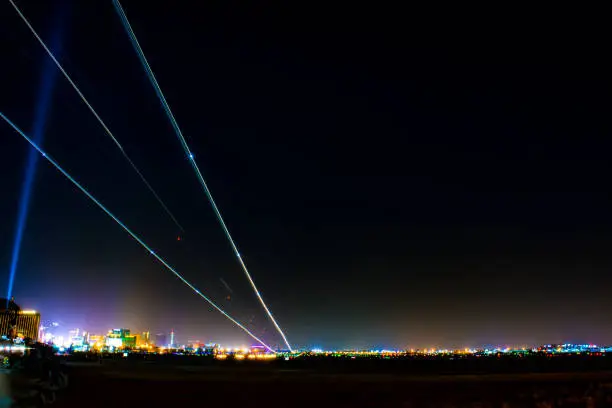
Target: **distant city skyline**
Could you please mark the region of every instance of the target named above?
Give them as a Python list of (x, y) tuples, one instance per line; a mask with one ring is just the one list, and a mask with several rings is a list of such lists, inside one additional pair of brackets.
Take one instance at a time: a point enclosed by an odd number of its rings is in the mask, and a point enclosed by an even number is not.
[[(571, 352), (591, 351), (612, 352), (612, 344), (597, 344), (590, 342), (575, 343), (567, 342), (551, 342), (543, 344), (533, 344), (513, 345), (508, 343), (502, 344), (486, 344), (474, 346), (457, 347), (433, 346), (421, 346), (407, 345), (403, 347), (368, 347), (356, 348), (350, 347), (330, 348), (314, 346), (297, 346), (296, 351), (306, 350), (315, 353), (326, 353), (340, 351), (356, 350), (369, 351), (378, 353), (383, 352), (432, 353), (475, 353), (479, 351), (501, 352), (522, 351)], [(231, 344), (214, 341), (203, 341), (192, 337), (191, 340), (179, 341), (174, 338), (175, 334), (173, 330), (167, 333), (157, 333), (153, 339), (148, 331), (142, 332), (135, 331), (129, 328), (120, 328), (110, 329), (105, 333), (101, 334), (76, 328), (68, 332), (68, 336), (63, 336), (59, 334), (50, 337), (47, 342), (51, 343), (59, 339), (61, 343), (54, 343), (59, 346), (70, 347), (75, 339), (87, 340), (91, 337), (95, 337), (97, 341), (111, 336), (122, 337), (126, 336), (134, 338), (133, 346), (147, 344), (163, 348), (182, 348), (191, 346), (202, 347), (206, 345), (216, 345), (222, 348), (241, 350), (248, 348), (259, 347), (265, 350), (262, 346), (256, 344), (246, 345)], [(104, 344), (113, 344), (107, 340)], [(283, 346), (276, 349), (282, 350)]]

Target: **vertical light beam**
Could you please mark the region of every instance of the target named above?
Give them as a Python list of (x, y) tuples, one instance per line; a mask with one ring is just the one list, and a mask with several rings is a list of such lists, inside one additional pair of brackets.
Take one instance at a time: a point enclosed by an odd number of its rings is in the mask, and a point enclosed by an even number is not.
[(75, 179), (67, 172), (54, 160), (50, 157), (29, 137), (8, 118), (0, 111), (0, 117), (5, 121), (18, 133), (25, 139), (48, 161), (83, 193), (110, 217), (144, 248), (168, 270), (186, 285), (207, 302), (216, 310), (236, 325), (251, 337), (271, 352), (275, 351), (256, 336), (243, 325), (227, 313), (216, 304), (180, 274), (137, 235), (130, 229)]
[(250, 274), (244, 261), (239, 252), (237, 247), (217, 206), (190, 149), (171, 110), (139, 43), (123, 9), (118, 0), (112, 0), (115, 8), (136, 52), (161, 103), (188, 158), (222, 228), (229, 242), (236, 257), (259, 301), (268, 316), (290, 350), (292, 350), (290, 345), (284, 333), (265, 303)]
[[(39, 155), (33, 147), (29, 147), (27, 155), (23, 181), (19, 203), (17, 221), (15, 231), (13, 249), (11, 257), (7, 295), (7, 300), (13, 296), (14, 283), (19, 263), (21, 247), (26, 226), (29, 208)], [(45, 59), (41, 70), (39, 91), (34, 113), (34, 119), (31, 133), (33, 139), (37, 144), (41, 144), (44, 136), (51, 100), (57, 77), (57, 72), (49, 60)], [(50, 48), (59, 54), (62, 41), (62, 23), (65, 19), (61, 9), (55, 19), (50, 42)]]
[(27, 26), (57, 67), (98, 121), (106, 133), (113, 141), (125, 159), (136, 173), (167, 214), (172, 220), (180, 231), (185, 231), (173, 214), (141, 172), (125, 151), (123, 147), (104, 122), (86, 98), (66, 71), (59, 62), (53, 53), (39, 35), (13, 0), (9, 0), (14, 9)]

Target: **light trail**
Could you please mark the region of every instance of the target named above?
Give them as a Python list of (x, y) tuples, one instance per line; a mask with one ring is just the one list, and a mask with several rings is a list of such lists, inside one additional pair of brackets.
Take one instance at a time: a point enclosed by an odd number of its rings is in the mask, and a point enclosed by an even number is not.
[[(19, 263), (22, 243), (26, 227), (30, 203), (39, 156), (36, 150), (30, 147), (27, 153), (26, 164), (18, 211), (13, 247), (11, 258), (7, 296), (7, 302), (12, 298), (15, 280)], [(42, 66), (40, 77), (40, 87), (34, 113), (34, 120), (32, 132), (34, 140), (40, 144), (44, 136), (50, 104), (58, 74), (48, 59)], [(53, 24), (51, 39), (51, 46), (57, 52), (61, 49), (65, 12), (64, 8), (59, 8)]]
[(220, 278), (219, 278), (224, 287), (227, 289), (230, 294), (233, 294), (233, 291), (224, 279)]
[(101, 125), (107, 134), (113, 141), (120, 151), (123, 156), (130, 165), (158, 202), (179, 229), (184, 232), (183, 228), (176, 218), (135, 164), (127, 154), (123, 147), (110, 130), (71, 78), (52, 52), (41, 38), (13, 0), (9, 0), (10, 3), (38, 41), (73, 88)]
[(244, 326), (219, 307), (210, 299), (202, 293), (181, 275), (138, 236), (132, 231), (79, 183), (56, 162), (50, 157), (30, 138), (7, 117), (0, 111), (0, 117), (3, 119), (48, 161), (90, 199), (128, 233), (134, 239), (154, 257), (167, 269), (186, 285), (207, 302), (216, 310), (244, 331), (252, 338), (265, 347), (271, 352), (275, 351), (252, 333)]
[(283, 339), (290, 351), (293, 351), (284, 333), (264, 301), (251, 276), (245, 263), (240, 254), (236, 245), (216, 204), (191, 151), (174, 116), (164, 95), (148, 62), (132, 28), (122, 7), (118, 0), (112, 0), (116, 10), (136, 52), (163, 107), (186, 154), (206, 195), (225, 234), (230, 243), (234, 253), (246, 276), (258, 299), (268, 316)]

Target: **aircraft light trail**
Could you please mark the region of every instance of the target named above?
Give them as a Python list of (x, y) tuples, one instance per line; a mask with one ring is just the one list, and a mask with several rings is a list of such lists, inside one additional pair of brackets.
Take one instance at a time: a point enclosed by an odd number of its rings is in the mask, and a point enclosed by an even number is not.
[(110, 130), (102, 119), (95, 110), (57, 59), (53, 53), (48, 47), (15, 3), (14, 0), (9, 0), (10, 3), (38, 41), (73, 88), (101, 125), (107, 134), (113, 141), (118, 148), (125, 159), (130, 165), (158, 202), (179, 229), (184, 232), (183, 228), (176, 218), (131, 159), (126, 152), (123, 147)]
[(121, 5), (118, 0), (112, 0), (115, 8), (129, 37), (142, 65), (146, 72), (182, 146), (185, 152), (186, 156), (189, 160), (204, 191), (226, 236), (229, 241), (234, 253), (246, 276), (258, 299), (268, 316), (283, 339), (289, 350), (292, 350), (290, 345), (284, 333), (265, 303), (261, 294), (257, 288), (238, 249), (214, 200), (208, 186), (182, 133), (166, 99), (146, 58), (133, 30)]
[(39, 153), (67, 178), (82, 192), (109, 216), (167, 269), (186, 285), (207, 302), (215, 309), (245, 332), (252, 338), (265, 347), (271, 352), (275, 351), (244, 326), (232, 317), (212, 301), (180, 274), (169, 264), (150, 247), (135, 233), (131, 230), (77, 181), (56, 162), (51, 158), (29, 137), (8, 118), (0, 111), (0, 117), (4, 120), (18, 133), (29, 142), (32, 147), (36, 149)]

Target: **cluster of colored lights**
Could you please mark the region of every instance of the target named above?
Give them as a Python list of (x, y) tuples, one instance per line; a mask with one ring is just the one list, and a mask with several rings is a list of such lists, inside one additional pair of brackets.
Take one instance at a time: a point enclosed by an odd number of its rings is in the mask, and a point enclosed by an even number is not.
[(319, 349), (314, 349), (310, 351), (305, 351), (291, 354), (295, 357), (300, 356), (313, 355), (318, 356), (341, 357), (370, 357), (379, 356), (396, 357), (405, 354), (405, 351), (395, 350), (337, 350), (327, 351)]
[[(76, 336), (72, 336), (68, 342), (64, 342), (64, 337), (55, 337), (45, 332), (49, 339), (48, 343), (65, 350), (81, 352), (132, 353), (194, 355), (207, 355), (220, 360), (264, 360), (283, 359), (288, 360), (302, 358), (320, 357), (357, 359), (358, 358), (382, 358), (386, 359), (447, 357), (452, 358), (472, 356), (476, 357), (491, 356), (497, 356), (556, 355), (578, 354), (595, 356), (612, 353), (612, 346), (601, 346), (594, 344), (549, 344), (536, 347), (521, 347), (499, 346), (483, 348), (466, 348), (458, 349), (436, 348), (405, 349), (401, 350), (393, 349), (345, 350), (326, 350), (321, 348), (305, 349), (293, 351), (288, 350), (272, 352), (263, 347), (255, 345), (248, 347), (244, 345), (236, 347), (223, 347), (217, 344), (203, 344), (198, 341), (182, 346), (175, 345), (166, 347), (157, 347), (147, 342), (136, 342), (132, 344), (109, 347), (108, 336), (102, 336), (89, 334), (85, 337), (86, 331), (79, 336), (79, 329), (75, 329)], [(4, 347), (0, 345), (0, 351), (7, 351)], [(27, 311), (23, 313), (36, 313), (33, 311)]]
[(21, 345), (3, 345), (5, 346), (0, 346), (0, 351), (8, 352), (13, 353), (24, 353), (26, 349), (26, 347)]
[(230, 348), (226, 349), (222, 348), (218, 349), (214, 357), (219, 360), (225, 360), (229, 358), (233, 358), (235, 360), (270, 360), (278, 358), (276, 353), (270, 353), (256, 349), (258, 348), (249, 349), (245, 347), (240, 348)]
[(221, 360), (225, 360), (229, 358), (232, 358), (236, 360), (272, 360), (277, 358), (277, 354), (266, 353), (244, 354), (233, 354), (219, 353), (215, 355), (215, 359)]
[[(203, 355), (214, 356), (219, 359), (229, 358), (239, 360), (247, 359), (252, 360), (267, 360), (276, 358), (276, 353), (268, 351), (264, 346), (254, 345), (249, 347), (245, 345), (234, 347), (223, 347), (217, 344), (203, 344), (198, 341), (185, 345), (178, 345), (156, 346), (146, 341), (138, 341), (139, 336), (130, 334), (132, 330), (126, 329), (119, 329), (109, 330), (108, 335), (98, 335), (77, 329), (71, 331), (69, 337), (55, 336), (47, 331), (41, 340), (55, 348), (60, 354), (90, 352), (112, 354), (122, 354), (126, 357), (130, 354), (165, 354), (203, 356)], [(128, 333), (123, 336), (123, 332)]]
[(593, 344), (572, 344), (552, 345), (548, 345), (542, 346), (533, 351), (543, 352), (551, 354), (562, 354), (593, 353), (607, 353), (612, 352), (612, 346), (600, 346)]
[(290, 353), (278, 353), (288, 358), (311, 357), (366, 358), (386, 358), (419, 357), (438, 356), (436, 357), (469, 356), (522, 355), (529, 354), (597, 354), (612, 353), (612, 346), (600, 346), (592, 344), (564, 344), (560, 345), (546, 345), (532, 348), (522, 347), (518, 348), (512, 347), (471, 348), (457, 349), (441, 349), (433, 348), (402, 350), (324, 350), (316, 348), (311, 350), (306, 350)]

